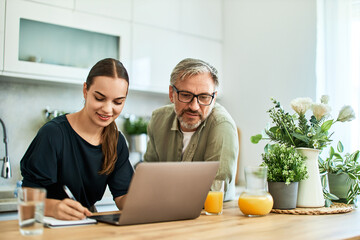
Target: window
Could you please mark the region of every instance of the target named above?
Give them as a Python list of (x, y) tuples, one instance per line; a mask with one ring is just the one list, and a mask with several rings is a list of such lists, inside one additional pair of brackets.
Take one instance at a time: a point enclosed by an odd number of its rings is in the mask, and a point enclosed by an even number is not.
[(332, 109), (331, 113), (335, 119), (342, 105), (351, 105), (355, 111), (356, 119), (351, 122), (345, 123), (336, 123), (333, 128), (335, 133), (333, 136), (333, 145), (335, 146), (340, 139), (343, 142), (346, 152), (352, 152), (360, 148), (360, 0), (318, 0), (317, 4), (318, 8), (318, 30), (317, 53), (317, 98), (324, 94), (329, 95)]

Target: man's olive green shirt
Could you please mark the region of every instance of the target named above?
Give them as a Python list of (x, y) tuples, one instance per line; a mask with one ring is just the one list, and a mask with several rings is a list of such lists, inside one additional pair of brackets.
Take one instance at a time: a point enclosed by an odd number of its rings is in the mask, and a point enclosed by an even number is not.
[(179, 123), (176, 117), (173, 104), (162, 107), (154, 111), (148, 126), (148, 135), (149, 139), (146, 152), (143, 159), (148, 162), (185, 161), (220, 161), (220, 166), (215, 179), (221, 179), (225, 180), (225, 200), (232, 200), (235, 196), (235, 179), (239, 146), (238, 142), (237, 129), (234, 121), (224, 107), (216, 103), (212, 111), (206, 120), (200, 125), (192, 136), (188, 146), (182, 155), (183, 143), (183, 134), (179, 127)]

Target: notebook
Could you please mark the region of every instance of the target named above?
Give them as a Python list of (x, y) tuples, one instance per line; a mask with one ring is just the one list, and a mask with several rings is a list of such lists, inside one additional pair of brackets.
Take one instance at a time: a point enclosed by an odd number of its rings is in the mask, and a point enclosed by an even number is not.
[(44, 226), (51, 228), (63, 227), (79, 225), (94, 224), (95, 224), (98, 222), (94, 219), (86, 218), (82, 220), (72, 220), (74, 221), (59, 220), (52, 217), (49, 217), (45, 216), (44, 219)]
[(158, 162), (156, 163), (140, 163), (137, 167), (132, 179), (124, 206), (121, 214), (98, 215), (90, 217), (100, 222), (103, 222), (115, 225), (126, 225), (181, 220), (197, 218), (201, 212), (208, 192), (214, 179), (219, 166), (219, 162)]

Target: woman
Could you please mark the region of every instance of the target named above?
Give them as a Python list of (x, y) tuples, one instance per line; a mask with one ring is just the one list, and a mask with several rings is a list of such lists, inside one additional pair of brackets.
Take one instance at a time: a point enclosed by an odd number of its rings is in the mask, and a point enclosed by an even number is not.
[[(101, 199), (108, 185), (118, 209), (122, 209), (133, 172), (132, 167), (128, 159), (129, 153), (124, 137), (117, 129), (115, 121), (123, 109), (128, 91), (129, 81), (128, 74), (122, 63), (114, 59), (107, 58), (100, 61), (93, 66), (83, 86), (83, 92), (85, 103), (83, 109), (75, 113), (60, 116), (47, 123), (41, 128), (29, 147), (21, 161), (21, 170), (24, 187), (42, 187), (47, 189), (47, 198), (45, 204), (45, 215), (65, 220), (71, 220), (82, 219), (92, 214), (88, 209)], [(64, 190), (64, 186), (68, 187), (77, 201), (70, 199)]]

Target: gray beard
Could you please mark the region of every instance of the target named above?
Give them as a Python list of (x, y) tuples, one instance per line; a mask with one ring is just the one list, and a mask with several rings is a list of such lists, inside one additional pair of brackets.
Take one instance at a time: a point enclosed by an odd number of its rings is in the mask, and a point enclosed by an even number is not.
[(182, 127), (187, 129), (191, 129), (192, 130), (198, 128), (199, 126), (199, 125), (204, 121), (200, 120), (196, 123), (194, 124), (189, 124), (184, 121), (182, 116), (181, 116), (179, 117), (178, 118), (179, 122)]
[(200, 115), (200, 120), (197, 122), (193, 124), (190, 124), (184, 121), (183, 116), (182, 116), (184, 112), (181, 112), (181, 114), (178, 113), (175, 108), (175, 104), (174, 106), (174, 110), (176, 114), (178, 119), (181, 126), (182, 127), (188, 129), (195, 130), (199, 127), (201, 123), (205, 121), (206, 119), (211, 113), (213, 109), (214, 105), (211, 108), (206, 116)]

